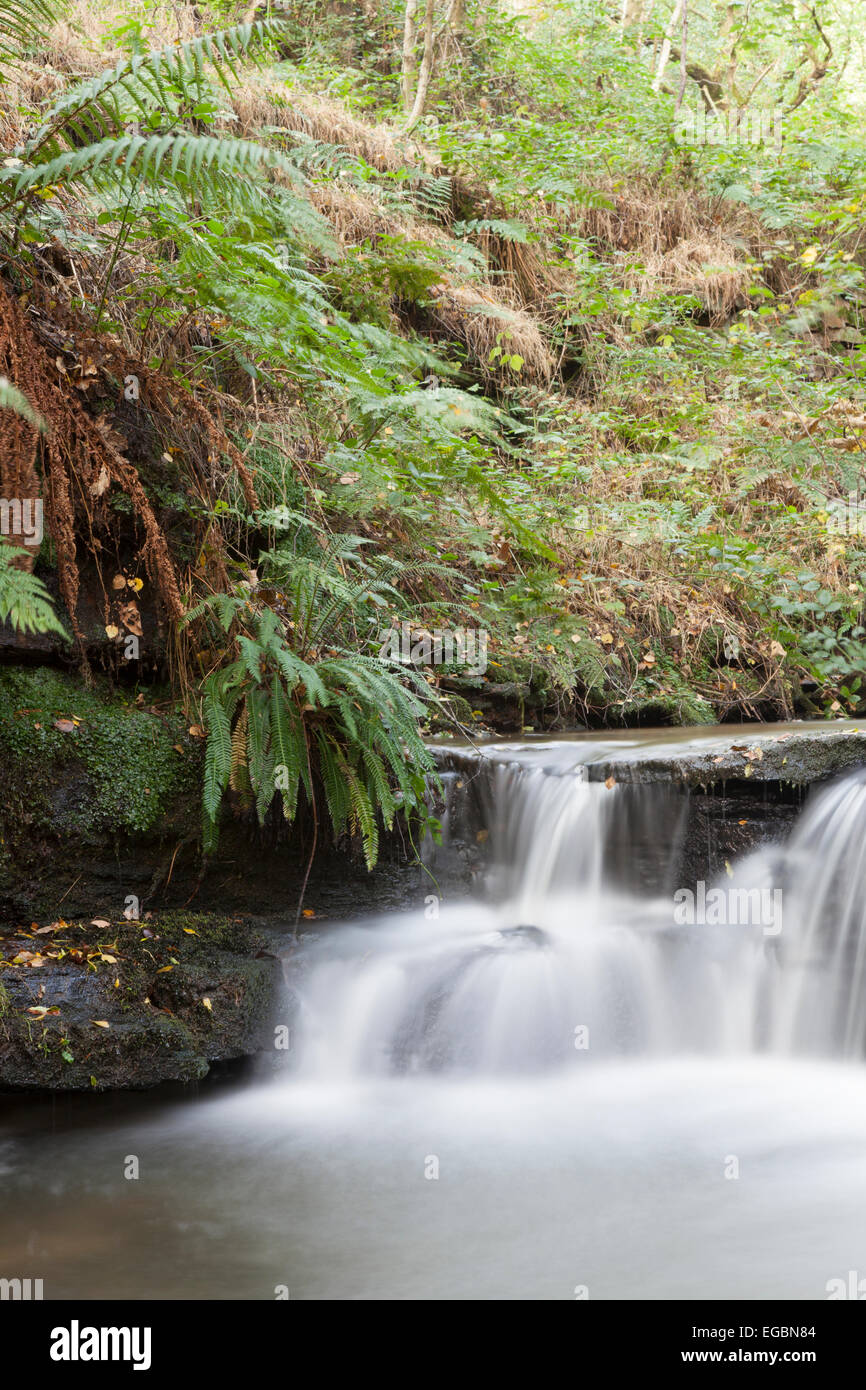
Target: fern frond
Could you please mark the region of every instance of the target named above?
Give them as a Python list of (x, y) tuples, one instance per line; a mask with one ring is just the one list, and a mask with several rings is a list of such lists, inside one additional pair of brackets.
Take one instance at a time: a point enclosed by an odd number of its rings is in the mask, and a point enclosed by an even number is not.
[(53, 632), (68, 640), (68, 634), (55, 615), (49, 594), (39, 578), (27, 570), (16, 567), (12, 562), (16, 555), (27, 554), (24, 550), (16, 550), (5, 544), (0, 544), (0, 622), (8, 622), (19, 632), (45, 634)]
[(2, 181), (16, 199), (33, 188), (78, 183), (96, 189), (104, 186), (107, 179), (116, 187), (145, 182), (158, 185), (162, 179), (177, 182), (189, 193), (216, 179), (249, 177), (263, 170), (277, 170), (291, 177), (299, 177), (290, 163), (280, 152), (251, 141), (193, 134), (127, 135), (109, 136), (96, 143), (63, 152), (45, 162), (4, 170)]
[(5, 70), (16, 66), (25, 54), (44, 40), (50, 27), (59, 19), (61, 5), (53, 0), (0, 0), (0, 80), (4, 80), (7, 75)]
[[(117, 95), (123, 91), (142, 116), (149, 114), (149, 100), (170, 105), (172, 85), (182, 96), (188, 96), (190, 82), (200, 86), (206, 67), (228, 91), (232, 92), (224, 68), (239, 82), (236, 60), (253, 60), (255, 47), (285, 30), (284, 20), (266, 19), (231, 27), (125, 59), (94, 77), (76, 85), (57, 100), (47, 112), (42, 126), (28, 146), (29, 154), (40, 148), (59, 128), (64, 128), (77, 140), (83, 138), (92, 143), (94, 133), (110, 134), (123, 121)], [(47, 8), (52, 0), (35, 0)]]
[(41, 415), (35, 410), (26, 396), (9, 382), (6, 377), (0, 376), (0, 408), (10, 409), (24, 418), (43, 434), (47, 428), (46, 423)]

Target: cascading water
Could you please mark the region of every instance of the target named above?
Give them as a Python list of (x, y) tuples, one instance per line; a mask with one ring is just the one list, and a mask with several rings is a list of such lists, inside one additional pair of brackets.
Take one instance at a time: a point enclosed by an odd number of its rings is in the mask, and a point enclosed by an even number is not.
[[(721, 905), (696, 922), (678, 922), (672, 888), (686, 800), (672, 819), (666, 789), (613, 787), (587, 781), (580, 766), (557, 775), (507, 762), (489, 769), (482, 793), (493, 848), (483, 901), (433, 911), (341, 931), (312, 953), (299, 1030), (302, 1074), (322, 1077), (396, 1073), (529, 1071), (564, 1065), (581, 1066), (623, 1055), (771, 1053), (860, 1056), (866, 1033), (866, 776), (857, 774), (824, 792), (805, 814), (787, 850), (762, 850), (732, 868), (703, 898)], [(656, 832), (654, 876), (643, 871), (643, 884), (654, 877), (654, 892), (623, 883), (622, 846), (640, 846), (639, 820)]]
[[(675, 790), (588, 781), (577, 742), (548, 768), (529, 747), (453, 773), (448, 823), (489, 856), (476, 896), (440, 903), (434, 882), (413, 911), (325, 929), (286, 953), (286, 975), (295, 1004), (288, 1066), (244, 1091), (102, 1127), (14, 1142), (0, 1160), (9, 1208), (0, 1227), (0, 1248), (50, 1278), (51, 1296), (272, 1298), (275, 1286), (288, 1286), (291, 1298), (502, 1299), (638, 1298), (821, 1299), (853, 1270), (866, 1276), (866, 1068), (861, 1064), (866, 1018), (866, 774), (851, 775), (810, 800), (790, 840), (729, 864), (716, 885), (697, 885), (687, 798)], [(118, 1176), (125, 1154), (138, 1155), (146, 1182), (127, 1184)], [(675, 907), (684, 890), (696, 911), (683, 922)], [(743, 921), (743, 903), (761, 909)]]

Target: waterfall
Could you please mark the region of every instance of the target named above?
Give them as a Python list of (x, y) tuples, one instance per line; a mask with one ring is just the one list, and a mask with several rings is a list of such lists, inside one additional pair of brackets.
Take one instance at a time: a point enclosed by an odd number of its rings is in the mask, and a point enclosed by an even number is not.
[[(447, 853), (474, 873), (474, 889), (422, 885), (414, 910), (316, 926), (286, 951), (291, 1046), (262, 1058), (260, 1076), (196, 1099), (84, 1097), (88, 1125), (54, 1105), (0, 1150), (6, 1206), (3, 1231), (8, 1268), (44, 1272), (53, 1296), (271, 1298), (276, 1284), (298, 1299), (555, 1299), (636, 1299), (817, 1300), (866, 1278), (866, 1068), (851, 1063), (864, 1054), (864, 904), (866, 880), (866, 773), (851, 775), (815, 793), (788, 837), (738, 858), (727, 849), (747, 807), (721, 794), (710, 803), (663, 784), (632, 786), (595, 780), (579, 739), (498, 749), (495, 756), (455, 763), (448, 772)], [(125, 1183), (118, 1155), (141, 1155), (148, 1181)], [(756, 821), (779, 834), (750, 787)], [(720, 876), (702, 883), (709, 845)]]
[(730, 867), (715, 885), (698, 885), (697, 910), (684, 922), (674, 902), (695, 899), (694, 890), (676, 892), (685, 798), (662, 787), (609, 787), (587, 780), (581, 765), (549, 770), (516, 758), (486, 768), (478, 799), (484, 810), (491, 857), (481, 897), (433, 909), (339, 930), (313, 948), (307, 961), (299, 1032), (301, 1072), (314, 1077), (432, 1073), (491, 1074), (582, 1067), (624, 1056), (735, 1055), (754, 1053), (861, 1056), (866, 1035), (866, 774), (856, 773), (822, 791), (804, 811), (788, 846), (760, 851)]
[(784, 857), (785, 928), (781, 938), (783, 982), (774, 1038), (778, 1050), (818, 1052), (825, 1055), (862, 1056), (866, 1042), (866, 770), (856, 772), (820, 792), (795, 829)]

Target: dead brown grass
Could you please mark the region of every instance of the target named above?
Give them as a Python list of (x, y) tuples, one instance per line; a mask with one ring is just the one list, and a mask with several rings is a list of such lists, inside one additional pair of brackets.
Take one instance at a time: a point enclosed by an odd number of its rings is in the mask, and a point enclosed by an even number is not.
[(748, 262), (738, 259), (730, 242), (721, 237), (713, 238), (685, 238), (663, 254), (650, 254), (642, 265), (629, 270), (624, 277), (624, 283), (638, 292), (643, 299), (650, 299), (663, 294), (689, 295), (699, 300), (708, 312), (711, 325), (718, 326), (728, 321), (734, 312), (745, 307), (749, 302), (748, 291), (754, 277), (752, 267)]

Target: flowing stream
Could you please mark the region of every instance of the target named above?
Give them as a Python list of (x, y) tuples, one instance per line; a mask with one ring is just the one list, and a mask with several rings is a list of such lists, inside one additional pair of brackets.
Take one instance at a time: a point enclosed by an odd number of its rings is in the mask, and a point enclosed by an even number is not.
[[(851, 773), (811, 796), (786, 843), (767, 846), (726, 867), (716, 884), (679, 883), (688, 797), (588, 781), (574, 745), (552, 770), (522, 747), (476, 770), (489, 858), (476, 895), (441, 903), (435, 887), (411, 910), (325, 930), (286, 954), (286, 976), (294, 1006), (289, 1064), (247, 1084), (178, 1104), (159, 1098), (90, 1099), (50, 1120), (46, 1101), (0, 1144), (0, 1263), (45, 1279), (47, 1296), (273, 1298), (283, 1286), (294, 1299), (826, 1298), (829, 1281), (866, 1269), (866, 772)], [(452, 821), (476, 773), (448, 774)], [(140, 1179), (123, 1180), (128, 1155), (139, 1157)]]

